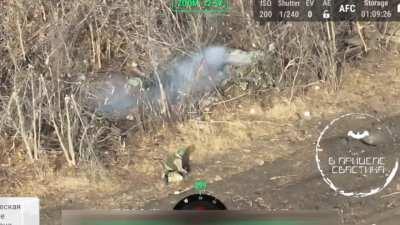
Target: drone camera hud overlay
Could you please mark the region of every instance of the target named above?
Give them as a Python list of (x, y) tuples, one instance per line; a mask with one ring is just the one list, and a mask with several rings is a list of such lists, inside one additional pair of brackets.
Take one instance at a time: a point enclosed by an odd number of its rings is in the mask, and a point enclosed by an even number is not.
[(400, 225), (400, 181), (399, 174), (400, 128), (400, 0), (32, 0), (0, 0), (0, 225), (181, 225), (193, 224), (238, 225)]

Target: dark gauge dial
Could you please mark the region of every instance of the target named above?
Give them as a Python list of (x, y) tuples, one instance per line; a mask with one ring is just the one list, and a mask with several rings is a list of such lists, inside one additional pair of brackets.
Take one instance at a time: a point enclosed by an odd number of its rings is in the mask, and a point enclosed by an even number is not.
[(194, 194), (189, 196), (188, 196), (181, 200), (175, 205), (174, 210), (226, 210), (225, 206), (221, 201), (214, 197), (210, 195), (202, 194)]

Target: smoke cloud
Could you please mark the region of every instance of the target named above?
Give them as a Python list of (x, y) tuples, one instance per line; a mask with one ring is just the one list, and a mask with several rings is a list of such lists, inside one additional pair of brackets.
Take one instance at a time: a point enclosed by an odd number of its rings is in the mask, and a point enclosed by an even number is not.
[[(182, 104), (189, 96), (191, 101), (197, 102), (201, 96), (219, 87), (224, 80), (229, 79), (229, 74), (225, 68), (229, 65), (245, 65), (251, 63), (253, 55), (239, 50), (234, 50), (219, 46), (213, 46), (205, 48), (198, 52), (186, 57), (175, 59), (165, 71), (158, 72), (165, 93), (169, 103), (173, 105)], [(110, 119), (123, 119), (136, 110), (143, 100), (145, 98), (152, 102), (159, 102), (161, 95), (159, 81), (144, 81), (143, 79), (135, 77), (126, 77), (119, 73), (110, 73), (106, 79), (96, 83), (93, 93), (94, 99), (97, 106), (96, 111), (103, 116)]]

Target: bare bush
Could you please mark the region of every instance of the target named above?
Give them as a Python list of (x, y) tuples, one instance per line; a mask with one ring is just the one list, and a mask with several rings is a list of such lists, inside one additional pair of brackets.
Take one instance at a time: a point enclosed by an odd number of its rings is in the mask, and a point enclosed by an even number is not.
[[(109, 69), (116, 70), (149, 78), (149, 74), (156, 74), (159, 82), (162, 75), (157, 73), (173, 58), (178, 55), (183, 55), (210, 44), (221, 44), (245, 50), (259, 50), (268, 53), (255, 67), (244, 73), (236, 74), (234, 85), (244, 81), (254, 91), (276, 87), (280, 89), (288, 87), (292, 89), (292, 97), (297, 86), (323, 80), (336, 89), (340, 81), (340, 70), (343, 63), (354, 55), (362, 54), (366, 45), (363, 28), (353, 29), (345, 23), (271, 23), (261, 26), (252, 19), (250, 1), (234, 1), (231, 12), (227, 15), (175, 14), (169, 7), (170, 2), (162, 0), (154, 1), (100, 1), (96, 0), (44, 1), (15, 0), (0, 3), (0, 130), (2, 135), (14, 136), (22, 142), (27, 155), (31, 160), (35, 160), (48, 150), (61, 152), (70, 166), (76, 166), (79, 161), (99, 159), (104, 149), (117, 149), (119, 143), (117, 133), (107, 120), (98, 117), (91, 107), (86, 104), (86, 90), (90, 81), (103, 78), (100, 72)], [(137, 113), (135, 122), (141, 126), (153, 118), (163, 119), (170, 118), (167, 101), (164, 96), (160, 105), (145, 103)], [(348, 37), (357, 39), (358, 43), (345, 43)]]

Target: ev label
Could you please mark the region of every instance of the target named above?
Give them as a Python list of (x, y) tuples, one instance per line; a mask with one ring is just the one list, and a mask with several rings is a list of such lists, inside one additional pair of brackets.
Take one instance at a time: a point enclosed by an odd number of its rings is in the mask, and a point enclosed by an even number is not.
[(354, 113), (349, 113), (333, 120), (324, 128), (319, 137), (316, 146), (316, 155), (315, 156), (318, 168), (325, 182), (336, 192), (344, 196), (360, 197), (364, 197), (375, 194), (383, 190), (393, 179), (398, 169), (398, 149), (395, 148), (394, 139), (388, 127), (380, 120), (368, 114)]

